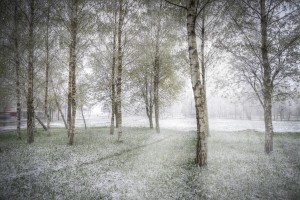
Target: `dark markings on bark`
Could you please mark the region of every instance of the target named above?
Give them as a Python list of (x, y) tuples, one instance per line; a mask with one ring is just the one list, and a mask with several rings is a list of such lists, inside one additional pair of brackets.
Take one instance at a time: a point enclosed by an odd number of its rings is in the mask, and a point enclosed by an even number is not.
[(68, 98), (68, 133), (69, 139), (68, 144), (73, 146), (74, 142), (75, 129), (76, 107), (76, 51), (77, 43), (78, 15), (78, 0), (72, 0), (71, 11), (70, 33), (71, 37), (70, 48), (69, 75), (69, 88), (68, 93), (69, 91)]

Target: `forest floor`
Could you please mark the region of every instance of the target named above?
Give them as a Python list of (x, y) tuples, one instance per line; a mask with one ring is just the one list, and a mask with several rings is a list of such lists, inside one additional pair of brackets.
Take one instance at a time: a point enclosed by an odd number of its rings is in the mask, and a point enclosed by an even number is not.
[(14, 132), (0, 133), (0, 199), (300, 199), (300, 133), (276, 133), (274, 139), (274, 152), (270, 155), (264, 154), (264, 133), (254, 131), (224, 132), (211, 132), (208, 145), (209, 150), (207, 167), (199, 168), (194, 165), (195, 149), (195, 131), (186, 132), (164, 129), (158, 135), (151, 130), (144, 128), (124, 128), (124, 142), (120, 143), (116, 141), (116, 135), (109, 135), (109, 128), (101, 128), (77, 129), (74, 146), (66, 146), (67, 140), (66, 131), (61, 128), (51, 129), (51, 136), (47, 136), (43, 131), (39, 129), (34, 143), (29, 145), (26, 143), (25, 130), (23, 134), (23, 140), (17, 142)]

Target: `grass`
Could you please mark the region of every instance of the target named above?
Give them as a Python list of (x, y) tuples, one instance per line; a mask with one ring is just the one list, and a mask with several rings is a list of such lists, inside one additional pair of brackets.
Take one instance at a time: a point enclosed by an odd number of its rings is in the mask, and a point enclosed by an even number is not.
[[(86, 131), (82, 129), (76, 129), (75, 146), (68, 146), (66, 133), (65, 129), (51, 129), (51, 136), (48, 136), (40, 129), (33, 144), (27, 145), (25, 136), (22, 141), (17, 141), (14, 132), (0, 133), (0, 146), (2, 150), (0, 154), (0, 199), (300, 199), (300, 193), (300, 133), (275, 133), (274, 138), (274, 152), (270, 155), (266, 155), (263, 150), (264, 140), (264, 133), (247, 131), (237, 132), (212, 132), (209, 138), (209, 145), (208, 166), (201, 168), (194, 166), (195, 142), (195, 133), (170, 130), (162, 130), (162, 134), (156, 134), (151, 130), (144, 128), (124, 128), (124, 143), (117, 143), (116, 135), (110, 136), (108, 128), (90, 128)], [(23, 132), (23, 137), (27, 133)]]

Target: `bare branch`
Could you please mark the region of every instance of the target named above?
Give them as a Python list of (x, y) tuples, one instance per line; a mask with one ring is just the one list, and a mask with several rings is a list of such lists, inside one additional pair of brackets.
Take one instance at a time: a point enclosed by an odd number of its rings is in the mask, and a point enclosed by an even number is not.
[(245, 4), (252, 10), (256, 13), (259, 19), (261, 18), (261, 15), (259, 11), (253, 7), (252, 7), (250, 3), (244, 0), (241, 1)]
[(205, 10), (205, 8), (208, 4), (212, 2), (212, 0), (209, 0), (205, 2), (205, 3), (197, 13), (195, 19), (198, 17), (203, 10), (204, 8)]
[(171, 2), (167, 0), (165, 0), (166, 2), (170, 4), (184, 9), (187, 10), (187, 7), (177, 4)]

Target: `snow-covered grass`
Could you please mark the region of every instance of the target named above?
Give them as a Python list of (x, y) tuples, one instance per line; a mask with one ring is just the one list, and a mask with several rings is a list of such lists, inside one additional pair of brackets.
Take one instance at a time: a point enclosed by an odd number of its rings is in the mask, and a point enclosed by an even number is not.
[(13, 133), (0, 133), (0, 199), (300, 199), (300, 133), (276, 133), (274, 139), (274, 152), (270, 155), (264, 154), (264, 133), (251, 131), (229, 132), (212, 132), (209, 138), (209, 149), (208, 166), (201, 168), (194, 166), (195, 148), (195, 133), (164, 129), (161, 134), (157, 134), (153, 131), (145, 128), (124, 128), (124, 142), (120, 143), (116, 142), (116, 135), (110, 136), (108, 128), (101, 128), (77, 129), (75, 146), (68, 146), (66, 132), (64, 129), (52, 129), (52, 136), (47, 136), (40, 130), (33, 144), (28, 145), (25, 138), (21, 141), (16, 141)]
[[(264, 121), (260, 120), (251, 120), (229, 119), (224, 119), (210, 118), (209, 123), (210, 129), (216, 131), (242, 131), (247, 130), (264, 131), (265, 127), (264, 125)], [(196, 130), (196, 126), (195, 117), (189, 117), (177, 116), (179, 117), (165, 118), (160, 119), (160, 124), (162, 128), (169, 129), (185, 131), (189, 131)], [(273, 121), (273, 127), (275, 132), (300, 132), (300, 121)], [(129, 127), (149, 127), (149, 122), (146, 117), (138, 116), (124, 116), (122, 119), (124, 126)], [(87, 127), (99, 127), (110, 126), (110, 116), (93, 116), (86, 118)], [(13, 126), (0, 126), (0, 133), (9, 130), (16, 130), (16, 125)], [(64, 127), (63, 121), (54, 121), (50, 123), (51, 127)], [(76, 120), (76, 127), (84, 127), (84, 123), (82, 119), (78, 118)], [(26, 129), (26, 123), (22, 123), (22, 128)]]

